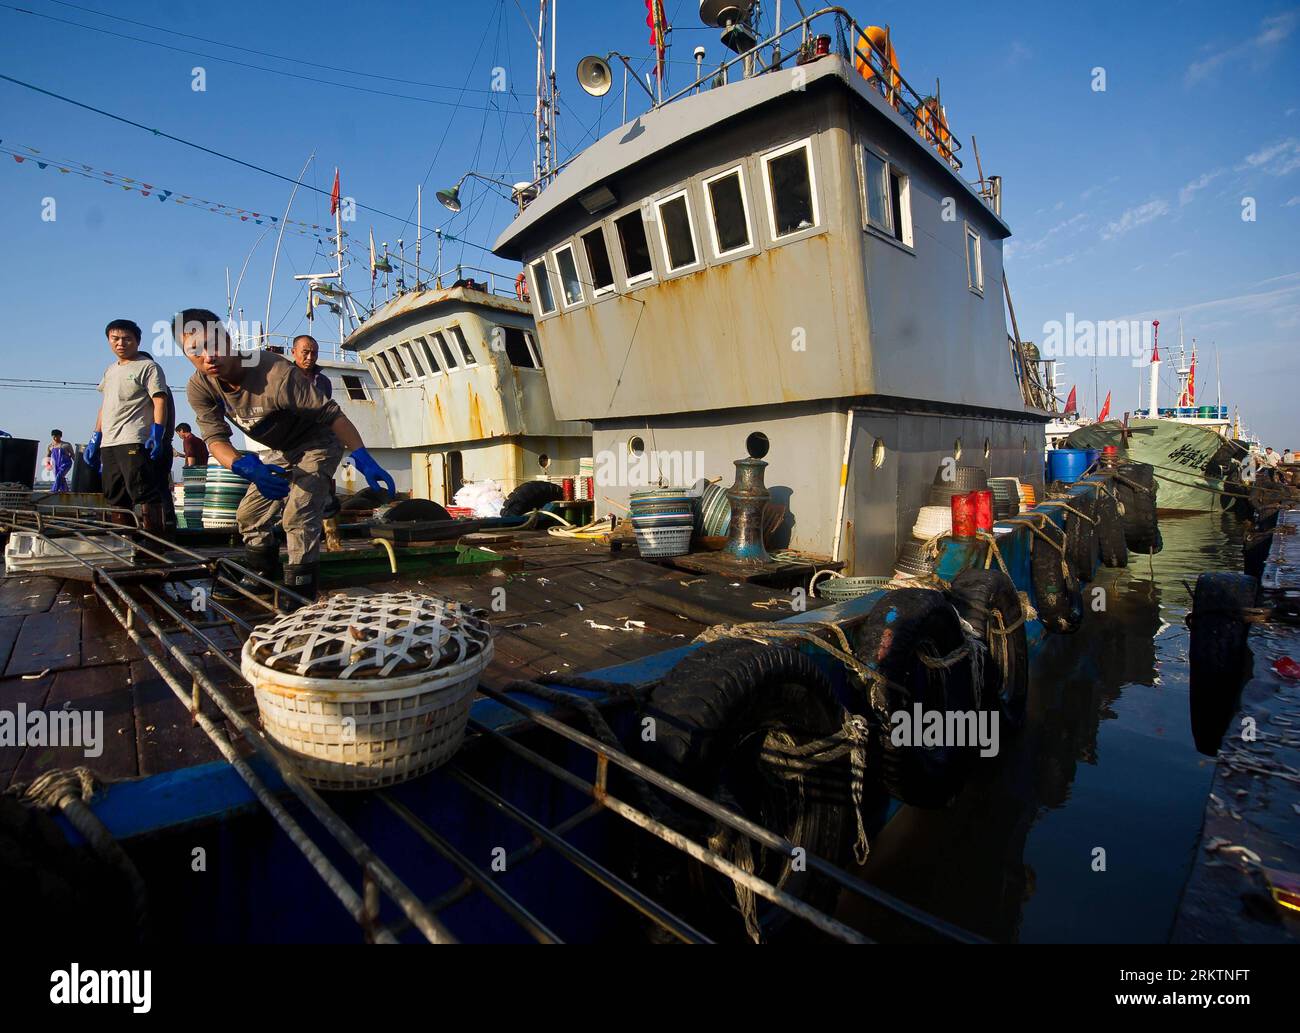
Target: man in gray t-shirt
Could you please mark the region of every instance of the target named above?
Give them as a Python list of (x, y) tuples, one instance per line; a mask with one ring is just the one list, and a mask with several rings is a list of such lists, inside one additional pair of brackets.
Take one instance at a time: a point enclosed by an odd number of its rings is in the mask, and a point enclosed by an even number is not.
[(106, 326), (106, 338), (117, 360), (108, 367), (98, 387), (103, 396), (95, 430), (83, 454), (87, 464), (102, 470), (104, 496), (111, 507), (136, 510), (148, 529), (158, 531), (174, 525), (174, 509), (168, 484), (171, 459), (170, 443), (175, 407), (161, 367), (150, 355), (140, 353), (141, 330), (132, 320), (118, 319)]

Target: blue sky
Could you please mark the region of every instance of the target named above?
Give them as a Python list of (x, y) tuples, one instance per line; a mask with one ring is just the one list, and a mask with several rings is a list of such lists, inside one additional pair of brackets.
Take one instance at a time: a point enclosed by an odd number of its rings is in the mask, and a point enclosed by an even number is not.
[[(1050, 320), (1160, 319), (1162, 345), (1174, 343), (1179, 316), (1202, 347), (1201, 401), (1213, 401), (1217, 345), (1225, 404), (1240, 404), (1252, 428), (1276, 446), (1300, 445), (1295, 402), (1300, 309), (1300, 7), (1269, 3), (963, 4), (935, 2), (888, 9), (903, 74), (917, 85), (940, 78), (950, 124), (969, 149), (974, 134), (987, 172), (1004, 176), (1004, 215), (1013, 230), (1006, 265), (1023, 337), (1039, 339)], [(431, 197), (470, 168), (510, 180), (531, 178), (534, 51), (521, 7), (535, 17), (533, 0), (329, 5), (327, 14), (308, 15), (301, 5), (232, 0), (219, 6), (140, 2), (26, 0), (21, 6), (49, 17), (17, 13), (0, 0), (0, 72), (293, 178), (314, 151), (304, 184), (326, 192), (339, 165), (344, 193), (366, 207), (347, 228), (361, 263), (371, 225), (377, 241), (414, 243), (415, 186), (425, 185), (425, 265), (431, 265), (432, 227), (485, 246), (507, 222), (511, 205), (472, 180), (464, 212), (452, 219)], [(0, 80), (0, 148), (27, 158), (0, 153), (0, 349), (3, 379), (96, 381), (110, 359), (102, 331), (108, 319), (126, 315), (147, 328), (188, 304), (225, 310), (226, 270), (235, 280), (248, 259), (238, 300), (248, 319), (262, 319), (276, 236), (262, 225), (159, 199), (162, 189), (260, 213), (283, 213), (291, 184)], [(620, 122), (620, 89), (598, 102), (580, 93), (572, 72), (581, 55), (619, 48), (644, 67), (650, 56), (641, 0), (559, 0), (560, 155), (567, 156)], [(78, 442), (93, 428), (96, 394), (0, 385), (0, 429), (41, 438), (56, 424)], [(293, 274), (325, 268), (324, 247), (310, 236), (285, 235), (271, 323), (280, 334), (305, 330), (304, 300)], [(699, 25), (694, 0), (666, 0), (674, 26), (671, 81), (686, 84), (697, 43), (721, 59), (716, 33)], [(1135, 406), (1138, 380), (1129, 359), (1097, 359), (1095, 381), (1119, 411)], [(1095, 411), (1093, 360), (1075, 357), (1066, 364), (1086, 409)], [(318, 225), (328, 222), (328, 197), (302, 190), (291, 216)], [(138, 181), (134, 191), (56, 169), (84, 165)], [(447, 261), (505, 267), (476, 247), (448, 244)], [(178, 388), (188, 372), (183, 359), (162, 359)], [(850, 4), (861, 21), (882, 20), (886, 12)], [(491, 91), (496, 68), (505, 69), (507, 93)], [(195, 67), (205, 70), (205, 90), (193, 90)], [(641, 110), (644, 93), (631, 91), (629, 112)], [(358, 265), (349, 284), (361, 289), (367, 273)]]

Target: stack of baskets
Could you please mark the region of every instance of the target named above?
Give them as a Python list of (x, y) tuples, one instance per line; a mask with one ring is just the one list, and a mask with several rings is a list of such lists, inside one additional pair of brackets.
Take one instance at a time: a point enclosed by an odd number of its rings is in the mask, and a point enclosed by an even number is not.
[(1014, 477), (995, 477), (988, 480), (988, 484), (993, 493), (995, 519), (1000, 520), (1014, 516), (1019, 513), (1021, 502), (1021, 487), (1019, 479)]
[(630, 500), (631, 520), (640, 555), (646, 558), (666, 558), (688, 554), (696, 523), (696, 499), (685, 488), (666, 488), (632, 493)]
[(185, 466), (182, 471), (183, 477), (182, 489), (183, 489), (181, 513), (182, 526), (192, 529), (201, 529), (203, 525), (203, 514), (208, 466), (204, 465)]
[(698, 528), (700, 535), (708, 537), (723, 537), (728, 535), (730, 526), (731, 508), (727, 490), (721, 483), (710, 483), (705, 486), (699, 499), (698, 516)]
[(207, 469), (201, 513), (202, 523), (205, 529), (230, 529), (236, 527), (236, 512), (249, 486), (249, 482), (220, 465), (215, 459), (210, 459)]
[(952, 526), (951, 505), (928, 505), (921, 508), (912, 529), (912, 537), (920, 541), (925, 541), (943, 534), (951, 534)]
[(952, 496), (978, 490), (985, 490), (988, 486), (987, 472), (981, 467), (965, 466), (956, 466), (951, 480), (945, 478), (948, 467), (946, 462), (941, 464), (935, 476), (928, 498), (928, 505), (950, 507)]
[(900, 551), (895, 572), (895, 580), (906, 580), (914, 578), (923, 578), (929, 575), (933, 570), (933, 562), (926, 553), (923, 543), (914, 539), (905, 543)]

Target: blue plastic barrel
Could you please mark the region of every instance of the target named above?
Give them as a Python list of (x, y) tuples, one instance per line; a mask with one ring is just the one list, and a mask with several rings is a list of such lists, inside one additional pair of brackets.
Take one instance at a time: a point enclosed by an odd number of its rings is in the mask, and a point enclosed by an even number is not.
[(1089, 451), (1081, 449), (1054, 449), (1047, 452), (1047, 480), (1071, 483), (1082, 477), (1089, 464)]

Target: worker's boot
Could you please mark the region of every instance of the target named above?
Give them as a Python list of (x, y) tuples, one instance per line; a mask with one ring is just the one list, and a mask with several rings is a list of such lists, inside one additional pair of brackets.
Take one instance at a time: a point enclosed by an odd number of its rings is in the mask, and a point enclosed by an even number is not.
[[(304, 598), (310, 603), (316, 601), (318, 589), (319, 562), (285, 564), (283, 582), (286, 588)], [(297, 609), (301, 605), (293, 598), (283, 598), (282, 609), (291, 612)]]
[[(281, 568), (278, 544), (262, 548), (245, 548), (242, 565), (249, 570), (272, 582), (279, 581), (281, 574)], [(246, 575), (237, 582), (240, 588), (257, 597), (270, 600), (274, 595), (274, 587)], [(247, 596), (228, 585), (218, 582), (213, 585), (212, 598), (222, 602), (247, 601)]]

